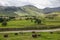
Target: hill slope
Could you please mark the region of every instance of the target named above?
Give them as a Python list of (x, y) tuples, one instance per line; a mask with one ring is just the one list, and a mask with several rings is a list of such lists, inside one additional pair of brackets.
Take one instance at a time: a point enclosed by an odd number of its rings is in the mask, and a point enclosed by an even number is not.
[(20, 15), (18, 16), (25, 15), (37, 15), (37, 16), (42, 14), (45, 13), (49, 13), (53, 12), (60, 11), (60, 7), (56, 8), (51, 8), (39, 9), (36, 7), (32, 5), (26, 5), (21, 7), (9, 6), (11, 7), (7, 6), (0, 6), (0, 16), (4, 15), (9, 16), (13, 16)]

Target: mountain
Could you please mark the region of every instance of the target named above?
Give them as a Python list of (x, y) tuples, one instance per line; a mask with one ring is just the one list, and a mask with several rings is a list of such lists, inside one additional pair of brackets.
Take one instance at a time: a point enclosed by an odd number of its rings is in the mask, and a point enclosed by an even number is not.
[[(40, 13), (40, 9), (39, 9), (36, 7), (32, 5), (26, 5), (22, 7), (20, 7), (19, 11), (15, 11), (17, 12), (17, 14), (21, 14), (21, 12), (24, 16), (24, 14), (29, 15), (38, 15)], [(19, 12), (20, 13), (18, 13), (18, 12)]]
[(6, 15), (7, 16), (15, 16), (20, 15), (18, 16), (27, 15), (32, 15), (37, 16), (42, 14), (45, 13), (58, 12), (60, 11), (60, 7), (55, 8), (51, 8), (39, 9), (36, 7), (32, 5), (26, 5), (24, 6), (19, 7), (13, 6), (0, 6), (0, 16)]
[[(28, 13), (28, 10), (26, 9), (28, 9), (36, 13), (36, 14), (39, 13), (49, 13), (56, 12), (60, 12), (60, 7), (50, 8), (48, 7), (43, 9), (39, 9), (36, 7), (32, 5), (28, 5), (21, 7), (26, 10), (25, 11), (27, 10)], [(29, 11), (29, 13), (30, 13), (30, 12)]]
[(0, 16), (17, 16), (17, 14), (13, 13), (18, 10), (14, 9), (17, 7), (12, 7), (0, 6)]
[(40, 13), (40, 9), (39, 9), (36, 7), (32, 5), (27, 5), (19, 7), (13, 6), (0, 6), (0, 14), (2, 14), (6, 15), (4, 14), (8, 15), (9, 13), (9, 15), (14, 14), (13, 16), (16, 14), (20, 16), (25, 15), (38, 15)]
[(60, 12), (60, 7), (55, 7), (57, 8), (47, 8), (43, 9), (43, 12), (46, 13), (56, 12)]

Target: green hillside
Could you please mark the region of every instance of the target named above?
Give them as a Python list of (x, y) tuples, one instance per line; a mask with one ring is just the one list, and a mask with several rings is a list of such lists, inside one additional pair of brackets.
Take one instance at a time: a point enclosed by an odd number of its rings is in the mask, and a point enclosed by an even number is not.
[(19, 7), (21, 8), (17, 11), (15, 13), (21, 16), (22, 15), (29, 15), (38, 16), (38, 15), (43, 13), (40, 13), (40, 10), (34, 6), (30, 5), (25, 5), (27, 6)]

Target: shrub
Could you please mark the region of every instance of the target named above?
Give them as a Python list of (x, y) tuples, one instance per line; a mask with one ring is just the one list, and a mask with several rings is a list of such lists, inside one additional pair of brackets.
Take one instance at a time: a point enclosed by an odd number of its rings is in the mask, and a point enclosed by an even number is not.
[(34, 31), (32, 31), (32, 33), (37, 33)]
[(53, 32), (50, 32), (50, 34), (53, 34)]
[(18, 35), (18, 33), (15, 33), (15, 35)]
[(41, 24), (41, 20), (39, 19), (35, 19), (35, 23), (40, 24)]
[(7, 26), (7, 21), (4, 20), (2, 23), (2, 26)]
[(39, 33), (38, 36), (41, 36)]
[(9, 35), (5, 34), (4, 37), (7, 38), (8, 36)]
[(14, 17), (9, 17), (9, 20), (14, 19), (16, 18)]
[(37, 34), (32, 34), (33, 39), (34, 38), (37, 38), (38, 37)]
[(29, 20), (29, 18), (25, 18), (25, 20)]
[(3, 18), (0, 18), (0, 22), (3, 22), (4, 21)]

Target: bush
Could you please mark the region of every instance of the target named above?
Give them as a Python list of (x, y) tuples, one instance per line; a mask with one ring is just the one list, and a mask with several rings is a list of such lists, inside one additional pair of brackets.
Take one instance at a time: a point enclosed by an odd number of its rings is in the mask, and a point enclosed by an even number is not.
[(37, 33), (34, 31), (32, 31), (32, 33)]
[(15, 35), (18, 35), (18, 33), (15, 33)]
[(39, 19), (35, 19), (35, 23), (40, 24), (41, 24), (41, 20)]
[(0, 18), (0, 22), (3, 22), (4, 21), (3, 18)]
[(16, 18), (14, 17), (9, 17), (9, 20), (14, 19)]
[(38, 37), (37, 34), (32, 34), (33, 39), (34, 38), (37, 38)]
[(29, 18), (25, 18), (25, 20), (29, 20)]
[(50, 32), (50, 34), (53, 34), (53, 32)]
[(8, 36), (9, 35), (5, 34), (4, 37), (7, 38)]
[(2, 26), (7, 26), (7, 21), (3, 21), (2, 24)]
[(41, 36), (39, 33), (38, 36)]

